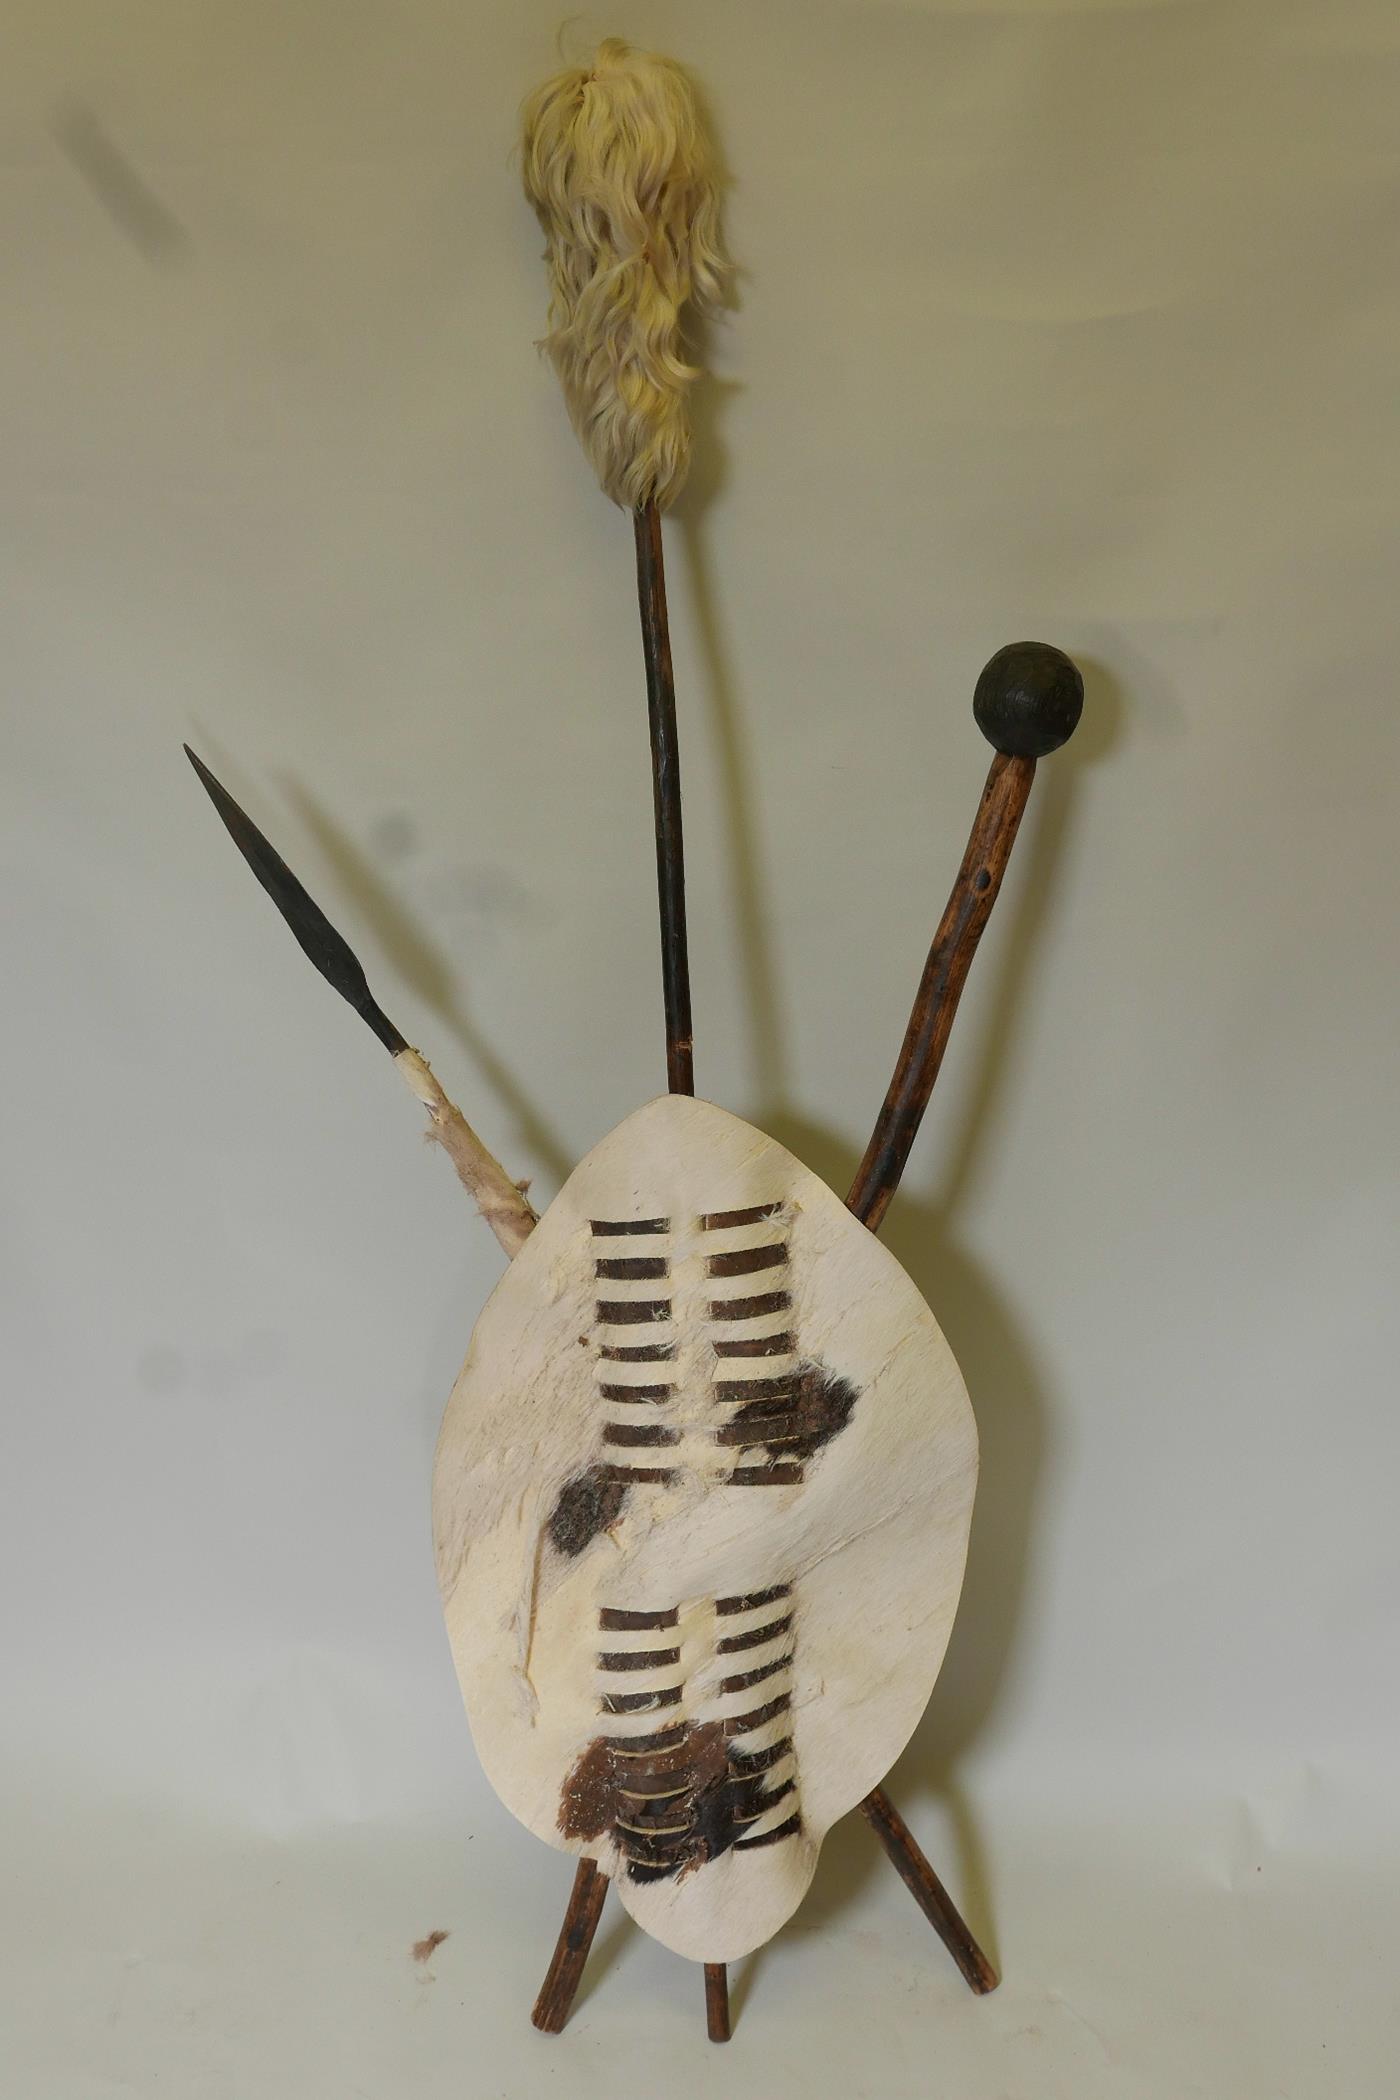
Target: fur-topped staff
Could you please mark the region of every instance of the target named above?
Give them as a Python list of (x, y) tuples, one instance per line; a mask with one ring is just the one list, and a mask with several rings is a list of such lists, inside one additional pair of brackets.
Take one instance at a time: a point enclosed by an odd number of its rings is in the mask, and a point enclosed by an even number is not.
[(523, 108), (525, 188), (545, 230), (551, 289), (550, 332), (544, 342), (561, 382), (573, 425), (605, 492), (620, 506), (635, 510), (651, 499), (664, 510), (683, 486), (690, 460), (687, 392), (698, 374), (682, 355), (684, 309), (713, 310), (721, 298), (726, 270), (720, 247), (718, 199), (712, 158), (689, 79), (675, 62), (609, 38), (589, 65), (564, 72), (531, 94)]
[(570, 69), (538, 89), (523, 105), (524, 186), (545, 230), (551, 290), (547, 349), (562, 385), (572, 423), (607, 496), (633, 514), (652, 757), (668, 1082), (670, 1092), (694, 1092), (678, 748), (660, 519), (684, 483), (690, 460), (689, 389), (699, 375), (682, 354), (684, 311), (711, 312), (720, 301), (725, 280), (713, 159), (689, 79), (675, 62), (608, 39), (588, 66)]

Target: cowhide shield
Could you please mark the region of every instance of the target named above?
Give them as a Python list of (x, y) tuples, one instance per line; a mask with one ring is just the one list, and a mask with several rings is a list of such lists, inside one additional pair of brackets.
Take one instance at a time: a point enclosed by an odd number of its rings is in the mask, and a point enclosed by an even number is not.
[(537, 1836), (600, 1864), (641, 1926), (679, 1954), (718, 1963), (762, 1944), (794, 1911), (811, 1879), (823, 1834), (882, 1779), (919, 1720), (943, 1657), (962, 1580), (977, 1467), (976, 1429), (962, 1379), (938, 1325), (904, 1270), (819, 1179), (753, 1127), (702, 1100), (668, 1095), (633, 1113), (579, 1164), (487, 1302), (445, 1415), (434, 1472), (434, 1539), (449, 1636), (477, 1750), (500, 1799)]

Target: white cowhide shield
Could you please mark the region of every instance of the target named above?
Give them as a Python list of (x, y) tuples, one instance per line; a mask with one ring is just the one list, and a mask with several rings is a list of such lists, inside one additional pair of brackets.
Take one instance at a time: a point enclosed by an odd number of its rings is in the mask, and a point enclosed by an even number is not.
[(962, 1581), (977, 1467), (976, 1430), (962, 1378), (937, 1323), (902, 1268), (817, 1177), (753, 1127), (702, 1100), (668, 1095), (641, 1108), (603, 1140), (574, 1171), (487, 1302), (445, 1415), (434, 1472), (434, 1539), (449, 1636), (478, 1752), (500, 1799), (539, 1837), (600, 1864), (641, 1926), (681, 1955), (718, 1963), (761, 1945), (794, 1911), (811, 1879), (823, 1834), (880, 1782), (918, 1722), (942, 1661)]

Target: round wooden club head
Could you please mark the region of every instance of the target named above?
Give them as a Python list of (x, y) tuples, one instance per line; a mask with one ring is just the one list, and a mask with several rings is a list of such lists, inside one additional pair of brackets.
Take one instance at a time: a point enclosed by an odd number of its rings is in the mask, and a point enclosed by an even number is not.
[(992, 657), (978, 678), (974, 696), (974, 714), (979, 729), (998, 751), (1008, 756), (1037, 759), (1052, 752), (1068, 741), (1079, 721), (1083, 704), (1083, 680), (1069, 656), (1049, 644), (1020, 642), (1005, 646)]
[(433, 1479), (437, 1559), (449, 1636), (480, 1759), (502, 1802), (539, 1837), (601, 1865), (637, 1922), (674, 1951), (711, 1964), (736, 1959), (768, 1939), (802, 1900), (825, 1832), (878, 1785), (918, 1722), (943, 1656), (961, 1584), (977, 1467), (976, 1433), (961, 1376), (931, 1313), (895, 1259), (816, 1176), (752, 1126), (699, 1099), (671, 1094), (636, 1111), (577, 1167), (507, 1270), (482, 1313), (443, 1424)]

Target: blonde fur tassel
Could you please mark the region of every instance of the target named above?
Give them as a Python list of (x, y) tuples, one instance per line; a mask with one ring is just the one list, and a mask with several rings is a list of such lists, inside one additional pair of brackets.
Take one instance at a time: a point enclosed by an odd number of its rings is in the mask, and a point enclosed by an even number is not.
[(569, 70), (542, 86), (523, 105), (524, 184), (546, 233), (551, 298), (546, 348), (562, 385), (573, 426), (607, 495), (631, 510), (652, 499), (664, 509), (683, 486), (691, 458), (687, 394), (698, 373), (682, 356), (682, 312), (689, 304), (702, 314), (720, 304), (727, 267), (720, 246), (718, 195), (712, 159), (689, 80), (676, 63), (609, 38), (589, 66)]

